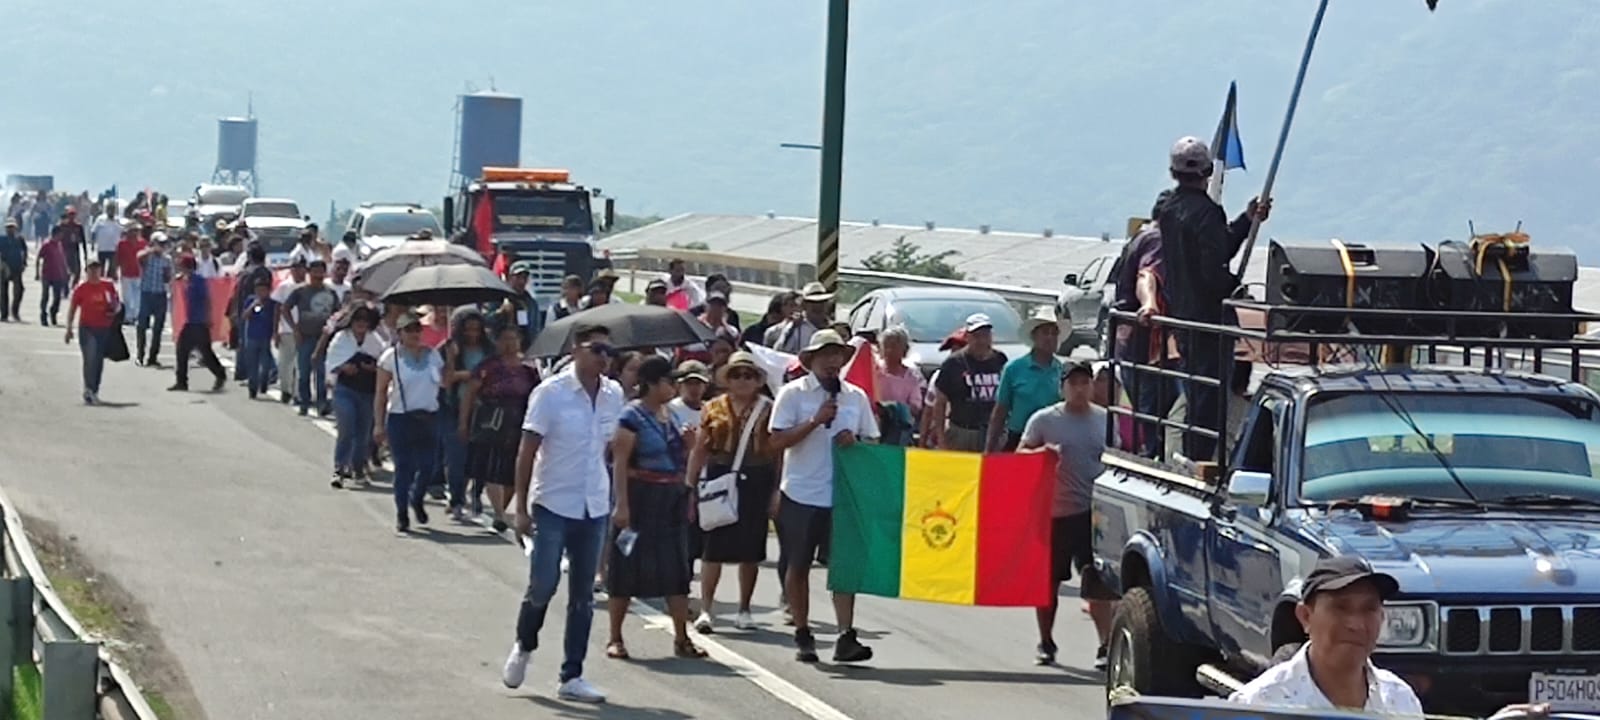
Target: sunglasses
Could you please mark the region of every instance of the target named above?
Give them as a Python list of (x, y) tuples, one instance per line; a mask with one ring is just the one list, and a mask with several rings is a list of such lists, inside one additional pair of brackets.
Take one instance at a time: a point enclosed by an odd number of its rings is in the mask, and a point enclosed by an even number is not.
[(760, 374), (754, 371), (746, 370), (733, 370), (728, 372), (727, 377), (731, 380), (760, 380)]
[(586, 349), (595, 354), (607, 357), (614, 357), (616, 354), (616, 349), (608, 343), (602, 342), (587, 342), (579, 345), (580, 348)]

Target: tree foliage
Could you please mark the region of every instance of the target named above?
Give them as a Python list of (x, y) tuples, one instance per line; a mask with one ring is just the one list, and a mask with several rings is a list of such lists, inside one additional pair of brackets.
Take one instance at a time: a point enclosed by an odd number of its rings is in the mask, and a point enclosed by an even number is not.
[(905, 236), (900, 236), (888, 250), (874, 253), (863, 260), (861, 265), (866, 269), (881, 272), (915, 275), (937, 278), (960, 280), (965, 279), (965, 274), (955, 269), (948, 259), (961, 254), (956, 250), (948, 250), (938, 253), (928, 254), (922, 253), (920, 246), (908, 241)]

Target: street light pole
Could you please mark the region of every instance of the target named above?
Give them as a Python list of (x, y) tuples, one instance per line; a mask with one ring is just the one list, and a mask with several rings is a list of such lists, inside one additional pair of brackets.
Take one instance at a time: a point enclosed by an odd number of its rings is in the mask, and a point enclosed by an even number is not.
[(837, 292), (839, 261), (839, 239), (846, 76), (846, 67), (849, 0), (829, 0), (826, 52), (825, 87), (820, 188), (820, 205), (818, 217), (817, 279), (831, 292)]

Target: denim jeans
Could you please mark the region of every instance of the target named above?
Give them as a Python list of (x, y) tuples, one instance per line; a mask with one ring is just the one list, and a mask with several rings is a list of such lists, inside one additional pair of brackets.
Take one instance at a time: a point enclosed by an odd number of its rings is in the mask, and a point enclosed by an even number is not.
[(534, 504), (529, 583), (520, 607), (516, 631), (518, 645), (521, 650), (531, 652), (537, 649), (539, 635), (550, 603), (560, 582), (562, 557), (564, 552), (570, 563), (567, 574), (573, 581), (569, 583), (566, 623), (564, 633), (564, 657), (559, 676), (561, 682), (581, 677), (593, 619), (593, 579), (596, 573), (609, 517), (574, 519), (562, 516)]
[(42, 282), (40, 301), (41, 324), (59, 325), (59, 310), (61, 302), (67, 293), (67, 281), (46, 281)]
[[(153, 360), (158, 357), (168, 310), (168, 295), (163, 292), (142, 292), (136, 326), (136, 346), (139, 358)], [(147, 337), (149, 342), (149, 352), (145, 352)]]
[(297, 398), (299, 407), (303, 412), (311, 406), (311, 389), (314, 385), (316, 395), (315, 406), (319, 409), (326, 407), (328, 400), (324, 357), (312, 358), (318, 343), (316, 338), (308, 337), (295, 347), (296, 353)]
[[(272, 344), (270, 338), (258, 339), (245, 338), (242, 341), (237, 361), (238, 367), (242, 369), (242, 378), (246, 380), (251, 394), (258, 395), (266, 391), (272, 372)], [(371, 430), (369, 421), (368, 434)], [(370, 416), (370, 404), (368, 412)]]
[(98, 395), (102, 380), (107, 348), (112, 330), (104, 328), (79, 327), (78, 334), (79, 345), (82, 358), (82, 370), (84, 390)]
[(20, 271), (12, 271), (7, 274), (0, 272), (0, 297), (0, 318), (10, 318), (15, 317), (19, 322), (22, 318), (20, 310), (25, 289), (23, 282), (23, 277)]
[(373, 428), (373, 393), (364, 394), (336, 382), (333, 395), (337, 433), (334, 456), (335, 469), (342, 469), (352, 472), (365, 467)]
[(467, 504), (466, 493), (466, 465), (468, 444), (459, 438), (459, 407), (446, 405), (437, 415), (437, 422), (439, 442), (439, 467), (449, 490), (449, 504), (452, 509), (463, 507)]
[(386, 426), (394, 469), (393, 486), (397, 517), (407, 517), (407, 509), (413, 504), (421, 504), (429, 479), (432, 475), (437, 447), (436, 421), (432, 414), (423, 413), (415, 414), (390, 413), (387, 417)]

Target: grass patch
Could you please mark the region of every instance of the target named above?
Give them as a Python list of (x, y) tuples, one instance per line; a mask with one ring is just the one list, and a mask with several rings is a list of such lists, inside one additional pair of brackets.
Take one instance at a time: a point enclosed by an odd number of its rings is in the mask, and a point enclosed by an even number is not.
[(37, 667), (30, 663), (15, 667), (13, 672), (14, 686), (14, 694), (12, 700), (12, 716), (18, 720), (37, 720), (43, 717), (42, 706), (42, 681)]
[(95, 592), (90, 583), (80, 578), (63, 573), (46, 572), (58, 596), (67, 606), (71, 613), (89, 633), (97, 637), (121, 638), (122, 623), (112, 608), (96, 601)]
[(633, 304), (641, 304), (643, 300), (643, 295), (618, 290), (614, 290), (613, 294), (625, 302)]

